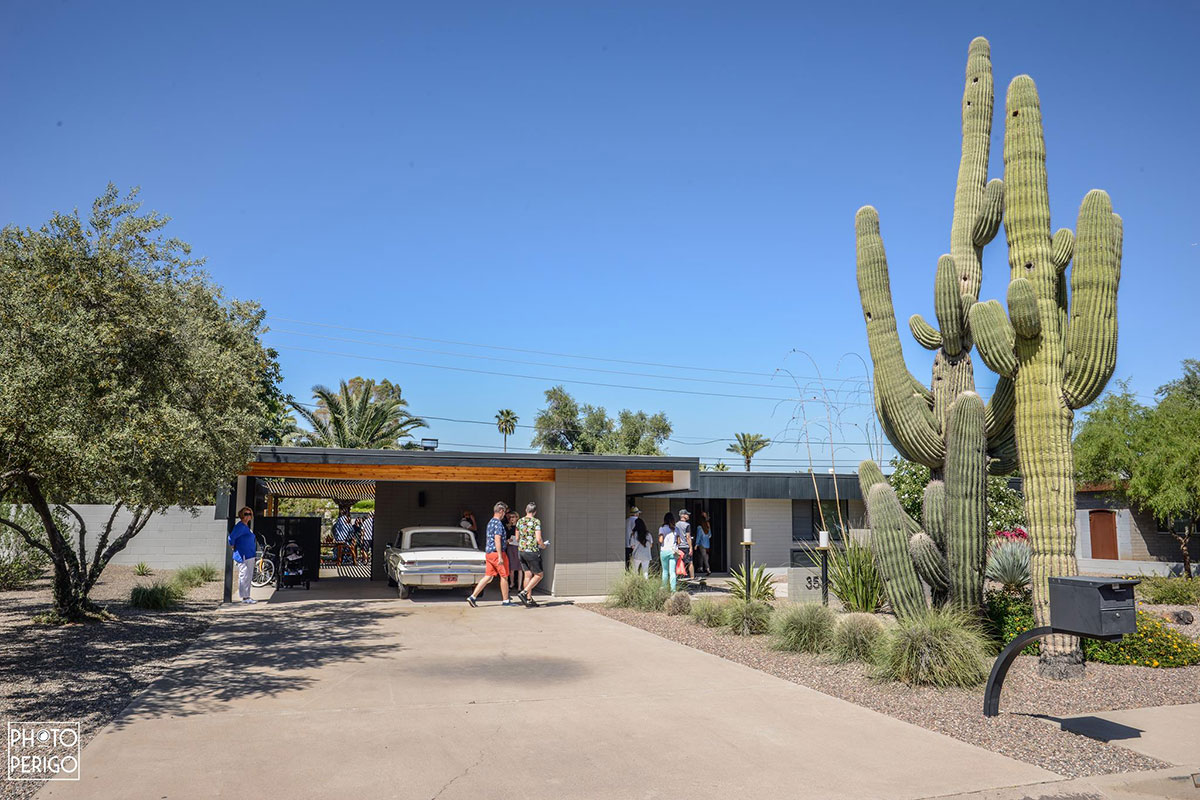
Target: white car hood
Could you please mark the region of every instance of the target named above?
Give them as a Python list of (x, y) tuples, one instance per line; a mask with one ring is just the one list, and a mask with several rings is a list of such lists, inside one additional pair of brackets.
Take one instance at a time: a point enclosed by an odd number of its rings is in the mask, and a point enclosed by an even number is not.
[(430, 548), (432, 549), (409, 550), (400, 551), (401, 557), (407, 562), (440, 561), (474, 561), (481, 564), (485, 562), (485, 555), (482, 551), (460, 548)]

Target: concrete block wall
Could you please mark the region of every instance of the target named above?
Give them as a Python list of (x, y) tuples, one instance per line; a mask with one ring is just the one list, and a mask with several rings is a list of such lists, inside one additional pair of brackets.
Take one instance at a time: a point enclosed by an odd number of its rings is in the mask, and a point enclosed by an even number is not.
[(553, 541), (554, 574), (551, 589), (556, 596), (602, 595), (624, 569), (624, 536), (626, 512), (626, 487), (624, 470), (605, 470), (560, 469), (556, 471), (555, 496), (555, 537)]
[[(1118, 500), (1100, 493), (1081, 492), (1077, 494), (1076, 529), (1076, 556), (1078, 560), (1101, 565), (1117, 565), (1116, 561), (1092, 559), (1091, 546), (1090, 515), (1091, 510), (1104, 509), (1113, 511), (1116, 516), (1115, 522), (1119, 560), (1123, 562), (1146, 562), (1163, 564), (1166, 571), (1182, 571), (1182, 558), (1178, 542), (1170, 533), (1160, 532), (1158, 522), (1148, 513), (1123, 506)], [(1195, 538), (1190, 544), (1189, 554), (1193, 560), (1200, 560), (1200, 538)]]
[[(198, 507), (195, 515), (178, 507), (153, 516), (141, 532), (130, 540), (125, 549), (115, 555), (110, 563), (131, 566), (143, 561), (154, 569), (174, 569), (195, 564), (208, 563), (219, 566), (228, 558), (227, 537), (228, 522), (224, 519), (215, 519), (215, 506)], [(112, 511), (112, 505), (74, 505), (74, 509), (80, 513), (87, 526), (87, 545), (90, 553), (97, 542)], [(114, 522), (112, 539), (124, 531), (132, 516), (123, 508)]]
[[(553, 585), (555, 569), (555, 549), (557, 545), (556, 522), (556, 497), (555, 484), (547, 481), (537, 483), (521, 483), (516, 486), (517, 510), (523, 517), (526, 504), (531, 501), (537, 504), (538, 508), (535, 514), (541, 523), (543, 539), (550, 539), (550, 546), (543, 551), (543, 562), (544, 576), (539, 588), (549, 590)], [(534, 589), (536, 594), (541, 589)]]

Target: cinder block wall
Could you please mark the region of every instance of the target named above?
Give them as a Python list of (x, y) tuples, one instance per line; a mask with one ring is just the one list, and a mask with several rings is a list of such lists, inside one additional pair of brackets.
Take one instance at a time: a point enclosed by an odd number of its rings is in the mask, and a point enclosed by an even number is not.
[(543, 568), (545, 573), (539, 589), (550, 591), (553, 586), (555, 570), (555, 550), (557, 546), (556, 521), (556, 497), (555, 484), (548, 482), (522, 483), (516, 486), (517, 510), (523, 517), (526, 504), (531, 501), (536, 503), (538, 508), (535, 514), (541, 522), (543, 538), (550, 540), (550, 546), (543, 551)]
[[(114, 556), (110, 563), (131, 566), (143, 561), (153, 568), (172, 569), (202, 563), (210, 563), (219, 567), (227, 557), (227, 520), (214, 518), (215, 506), (198, 507), (195, 515), (178, 507), (153, 516), (142, 531), (130, 540), (125, 549)], [(87, 526), (87, 544), (90, 553), (97, 542), (112, 511), (112, 505), (74, 505), (74, 509), (80, 513)], [(132, 516), (123, 508), (118, 514), (114, 524), (112, 539), (124, 531)]]
[(626, 487), (624, 470), (557, 469), (556, 474), (555, 493), (555, 533), (552, 546), (554, 569), (552, 592), (557, 596), (602, 595), (624, 569), (624, 537), (626, 510)]

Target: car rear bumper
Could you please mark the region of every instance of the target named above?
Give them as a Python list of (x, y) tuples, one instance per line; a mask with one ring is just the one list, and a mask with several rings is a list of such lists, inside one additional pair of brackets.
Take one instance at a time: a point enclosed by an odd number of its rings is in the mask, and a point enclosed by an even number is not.
[[(418, 572), (414, 573), (406, 572), (400, 574), (398, 581), (401, 585), (434, 588), (453, 588), (457, 586), (473, 586), (484, 574), (484, 568), (480, 567), (477, 571), (452, 570), (442, 571)], [(442, 575), (454, 575), (456, 580), (448, 582), (443, 580)]]

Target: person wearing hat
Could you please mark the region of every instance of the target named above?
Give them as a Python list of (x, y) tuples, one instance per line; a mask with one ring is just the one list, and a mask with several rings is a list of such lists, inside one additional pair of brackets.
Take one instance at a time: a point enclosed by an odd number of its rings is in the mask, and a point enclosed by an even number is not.
[(692, 554), (692, 542), (690, 521), (690, 512), (685, 508), (678, 511), (678, 521), (676, 525), (676, 547), (681, 553), (680, 557), (686, 566), (689, 579), (693, 582), (695, 578)]
[(631, 561), (631, 557), (634, 547), (633, 540), (635, 524), (640, 515), (640, 510), (635, 506), (630, 506), (629, 513), (626, 524), (625, 552), (626, 560), (626, 567), (629, 568)]

